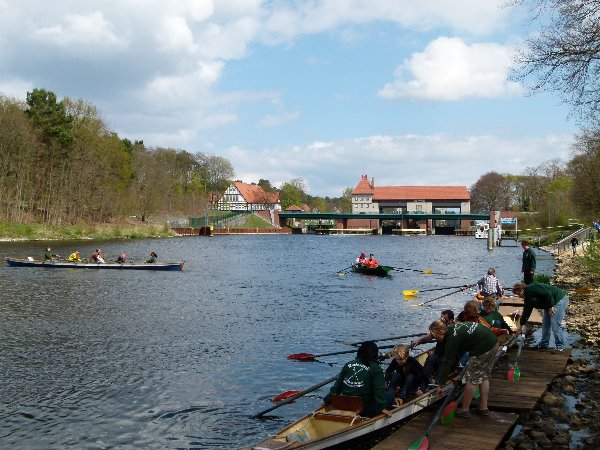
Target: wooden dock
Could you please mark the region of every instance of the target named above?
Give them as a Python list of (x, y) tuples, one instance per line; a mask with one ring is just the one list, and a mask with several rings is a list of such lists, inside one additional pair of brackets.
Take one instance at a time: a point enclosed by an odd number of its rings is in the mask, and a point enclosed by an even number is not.
[[(523, 349), (519, 361), (522, 377), (517, 381), (506, 380), (508, 366), (515, 363), (517, 348), (513, 347), (507, 357), (501, 358), (490, 378), (490, 392), (489, 401), (490, 415), (486, 417), (478, 416), (472, 409), (470, 419), (456, 418), (446, 425), (437, 424), (429, 437), (429, 449), (453, 450), (457, 449), (486, 450), (498, 448), (505, 439), (509, 438), (520, 415), (528, 415), (536, 406), (552, 381), (563, 372), (570, 356), (570, 349), (563, 352), (551, 350), (533, 350)], [(378, 450), (407, 449), (417, 440), (423, 437), (437, 410), (429, 409), (408, 422), (372, 449)], [(471, 407), (475, 407), (478, 401), (474, 400)]]

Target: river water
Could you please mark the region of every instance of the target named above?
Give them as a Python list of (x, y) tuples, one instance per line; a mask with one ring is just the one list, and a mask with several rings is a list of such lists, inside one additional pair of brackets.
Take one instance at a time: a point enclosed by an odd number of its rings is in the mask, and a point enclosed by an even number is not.
[[(148, 251), (156, 251), (162, 261), (186, 260), (183, 272), (0, 268), (0, 448), (30, 449), (85, 448), (198, 448), (231, 449), (251, 445), (318, 405), (326, 387), (270, 413), (265, 420), (250, 419), (251, 415), (272, 405), (270, 399), (282, 391), (305, 388), (333, 376), (353, 354), (322, 358), (322, 362), (287, 361), (288, 353), (325, 353), (351, 349), (348, 342), (421, 332), (448, 307), (458, 313), (474, 292), (453, 294), (421, 307), (411, 306), (457, 290), (452, 289), (420, 293), (418, 300), (406, 301), (401, 292), (406, 289), (420, 290), (474, 283), (492, 265), (506, 287), (520, 279), (521, 248), (504, 246), (488, 252), (485, 241), (467, 237), (255, 235), (243, 236), (192, 237), (154, 240), (51, 243), (54, 252), (64, 256), (77, 249), (87, 256), (98, 246), (113, 260), (122, 249), (134, 260), (143, 260)], [(406, 269), (384, 279), (351, 273), (339, 275), (361, 251), (374, 253), (381, 263)], [(0, 257), (40, 257), (48, 242), (0, 243)], [(538, 251), (538, 272), (551, 273), (555, 263), (550, 255)], [(422, 274), (427, 268), (435, 274)]]

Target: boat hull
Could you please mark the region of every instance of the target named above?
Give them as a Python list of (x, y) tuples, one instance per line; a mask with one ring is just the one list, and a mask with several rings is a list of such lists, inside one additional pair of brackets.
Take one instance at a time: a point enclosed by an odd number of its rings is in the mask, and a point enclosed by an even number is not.
[(169, 263), (142, 263), (128, 262), (122, 263), (110, 262), (106, 263), (84, 262), (56, 261), (46, 261), (12, 258), (6, 258), (7, 265), (11, 267), (32, 267), (55, 268), (86, 269), (102, 269), (125, 270), (143, 270), (166, 271), (181, 271), (185, 262)]
[(392, 267), (388, 266), (378, 266), (374, 268), (369, 268), (359, 265), (353, 264), (352, 267), (353, 271), (359, 273), (367, 275), (371, 275), (383, 277), (388, 276), (388, 272), (392, 271)]

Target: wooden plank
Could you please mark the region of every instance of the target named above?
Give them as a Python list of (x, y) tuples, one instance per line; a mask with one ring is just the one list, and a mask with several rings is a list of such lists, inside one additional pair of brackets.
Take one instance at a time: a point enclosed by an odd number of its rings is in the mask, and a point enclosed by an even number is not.
[[(439, 449), (449, 450), (470, 449), (495, 449), (498, 445), (512, 430), (518, 418), (518, 414), (492, 411), (489, 416), (485, 417), (474, 414), (468, 419), (456, 418), (446, 425), (437, 424), (429, 437), (429, 448), (434, 450)], [(387, 450), (408, 449), (413, 442), (423, 437), (435, 414), (435, 409), (423, 413), (409, 422), (399, 430), (375, 446), (373, 450)]]
[[(518, 306), (508, 306), (502, 305), (497, 308), (501, 315), (506, 316), (512, 314), (516, 311), (518, 312), (519, 316), (522, 315), (523, 308)], [(528, 321), (529, 324), (537, 325), (541, 325), (543, 317), (537, 309), (533, 309), (532, 313)]]

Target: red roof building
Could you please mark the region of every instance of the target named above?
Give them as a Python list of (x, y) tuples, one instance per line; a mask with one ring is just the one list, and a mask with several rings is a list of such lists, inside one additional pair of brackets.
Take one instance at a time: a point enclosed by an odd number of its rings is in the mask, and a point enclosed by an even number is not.
[(376, 186), (373, 177), (370, 182), (364, 174), (352, 193), (352, 213), (359, 213), (363, 212), (372, 214), (377, 213), (409, 212), (440, 213), (455, 212), (470, 213), (470, 194), (466, 186)]
[(217, 206), (218, 210), (240, 211), (281, 210), (281, 206), (278, 192), (267, 192), (261, 186), (254, 184), (247, 184), (237, 180), (230, 185), (219, 200)]

